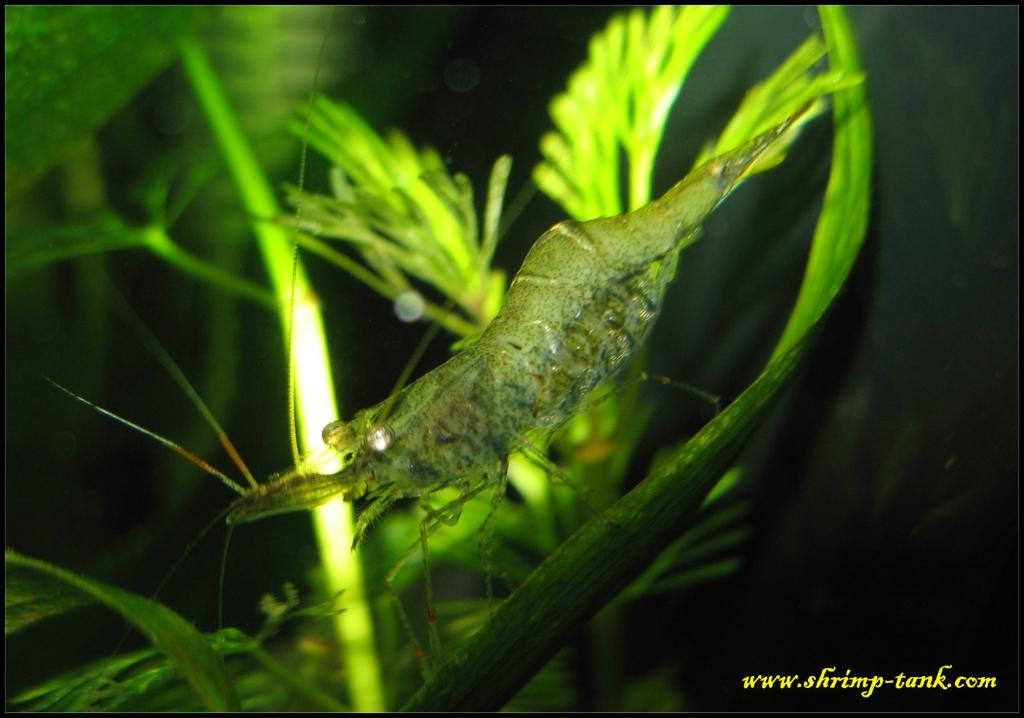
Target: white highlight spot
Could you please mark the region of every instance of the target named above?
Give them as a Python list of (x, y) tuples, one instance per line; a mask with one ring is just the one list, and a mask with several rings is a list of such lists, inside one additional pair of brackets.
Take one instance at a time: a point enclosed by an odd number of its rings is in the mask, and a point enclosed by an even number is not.
[(401, 293), (395, 300), (394, 305), (394, 311), (396, 315), (401, 321), (409, 323), (417, 321), (423, 317), (425, 309), (425, 303), (421, 294), (412, 290)]
[(386, 427), (378, 427), (368, 432), (366, 439), (368, 446), (379, 453), (385, 451), (391, 444), (394, 438), (392, 431)]

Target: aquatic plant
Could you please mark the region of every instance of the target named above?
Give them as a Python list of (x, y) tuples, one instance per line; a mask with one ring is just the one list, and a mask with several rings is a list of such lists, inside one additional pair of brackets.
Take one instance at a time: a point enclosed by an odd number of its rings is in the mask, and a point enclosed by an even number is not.
[[(731, 121), (701, 157), (705, 159), (737, 145), (807, 103), (831, 93), (835, 120), (832, 172), (802, 291), (772, 360), (754, 383), (693, 437), (667, 448), (646, 479), (620, 498), (626, 466), (637, 442), (628, 418), (641, 414), (634, 392), (603, 402), (567, 431), (565, 474), (587, 487), (596, 473), (582, 448), (608, 443), (606, 459), (616, 466), (604, 488), (611, 506), (605, 515), (586, 517), (587, 494), (553, 488), (544, 464), (516, 458), (511, 477), (523, 501), (499, 516), (496, 563), (510, 579), (511, 593), (490, 618), (484, 601), (454, 619), (442, 603), (441, 623), (459, 643), (445, 664), (410, 702), (409, 708), (496, 708), (506, 703), (583, 621), (625, 588), (624, 597), (641, 595), (689, 576), (720, 528), (743, 526), (734, 505), (709, 499), (712, 489), (720, 499), (737, 475), (729, 467), (739, 447), (790, 380), (855, 259), (866, 225), (871, 149), (870, 124), (853, 41), (841, 10), (824, 9), (825, 42), (811, 37), (772, 75), (749, 92)], [(509, 160), (495, 163), (483, 218), (477, 218), (468, 179), (450, 176), (436, 151), (414, 149), (399, 133), (384, 141), (352, 108), (317, 99), (310, 114), (298, 112), (297, 132), (321, 150), (335, 147), (335, 201), (293, 192), (304, 248), (335, 255), (344, 268), (391, 300), (413, 289), (426, 294), (425, 311), (453, 334), (469, 340), (498, 310), (505, 277), (490, 266), (501, 229), (498, 217)], [(384, 640), (354, 636), (353, 609), (363, 606), (362, 626), (368, 626), (370, 607), (349, 557), (350, 530), (326, 526), (321, 531), (321, 559), (339, 570), (324, 582), (327, 597), (343, 589), (345, 611), (338, 614), (333, 603), (305, 610), (291, 594), (264, 602), (266, 625), (251, 638), (228, 628), (207, 638), (161, 605), (35, 560), (8, 553), (8, 612), (8, 632), (92, 600), (109, 605), (151, 637), (155, 648), (122, 655), (64, 674), (16, 697), (17, 705), (39, 708), (189, 707), (192, 700), (169, 687), (176, 666), (207, 708), (264, 707), (289, 694), (305, 707), (339, 708), (334, 698), (275, 659), (261, 644), (288, 620), (319, 612), (338, 621), (339, 653), (346, 661), (346, 702), (363, 710), (383, 705), (378, 666), (407, 657), (400, 634), (389, 639), (400, 648), (379, 649)], [(618, 16), (591, 41), (590, 58), (550, 108), (557, 131), (541, 140), (545, 161), (534, 173), (541, 188), (579, 220), (646, 204), (669, 109), (696, 57), (727, 15), (723, 9), (661, 9)], [(293, 286), (288, 236), (261, 239), (272, 292), (195, 259), (170, 240), (176, 204), (162, 205), (150, 195), (153, 220), (136, 229), (112, 212), (60, 228), (63, 252), (27, 242), (12, 271), (28, 272), (62, 258), (129, 246), (147, 247), (187, 274), (230, 292), (282, 310), (282, 345), (294, 344), (299, 406), (311, 406), (304, 359), (314, 356), (327, 365), (323, 352), (307, 352), (306, 329), (290, 325)], [(267, 219), (281, 215), (250, 158), (198, 44), (186, 40), (182, 57), (238, 184), (247, 196), (247, 213), (260, 233), (283, 231)], [(461, 521), (430, 544), (435, 561), (476, 564), (473, 536), (487, 511), (487, 501), (466, 506)], [(413, 541), (416, 519), (385, 524), (367, 548), (387, 566)], [(315, 311), (311, 293), (300, 281), (294, 285), (298, 314)], [(304, 421), (310, 446), (336, 413)], [(358, 246), (363, 264), (323, 241), (332, 236)], [(217, 656), (246, 657), (242, 675), (228, 676)], [(551, 554), (538, 568), (523, 564), (522, 554)], [(373, 613), (386, 633), (390, 609), (385, 605)], [(546, 678), (557, 682), (564, 666), (555, 660)], [(406, 693), (392, 684), (386, 687), (392, 705)], [(827, 50), (831, 70), (813, 71)], [(398, 587), (414, 583), (414, 571), (407, 571)], [(626, 181), (620, 179), (620, 157), (626, 157)], [(564, 543), (566, 526), (580, 527)], [(324, 399), (323, 382), (312, 393)]]

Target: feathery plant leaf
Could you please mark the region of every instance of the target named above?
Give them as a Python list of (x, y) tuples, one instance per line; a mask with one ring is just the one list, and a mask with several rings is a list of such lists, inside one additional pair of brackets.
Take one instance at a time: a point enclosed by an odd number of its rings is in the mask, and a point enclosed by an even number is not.
[[(138, 651), (106, 657), (50, 678), (10, 698), (10, 702), (27, 711), (87, 711), (106, 712), (122, 710), (161, 710), (162, 694), (176, 693), (180, 685), (174, 660), (155, 648), (147, 648)], [(222, 657), (257, 650), (258, 642), (237, 630), (228, 628), (207, 636), (211, 648)], [(200, 710), (205, 706), (192, 695), (177, 695), (169, 707), (179, 710)], [(240, 700), (248, 709), (252, 701)], [(234, 686), (240, 688), (239, 682), (235, 679)]]
[[(496, 161), (491, 174), (482, 232), (476, 215), (471, 184), (465, 174), (450, 175), (437, 151), (429, 146), (417, 150), (404, 133), (393, 129), (385, 139), (379, 136), (352, 107), (319, 96), (312, 105), (309, 123), (309, 143), (335, 164), (331, 174), (333, 198), (291, 188), (289, 199), (303, 217), (300, 230), (315, 236), (302, 241), (308, 249), (334, 261), (390, 300), (413, 290), (416, 281), (430, 285), (460, 306), (469, 321), (441, 321), (451, 331), (464, 336), (477, 332), (495, 315), (503, 297), (504, 276), (489, 269), (497, 241), (497, 227), (511, 160), (505, 155)], [(357, 249), (369, 270), (344, 257), (340, 258), (314, 237), (325, 237), (347, 241)], [(427, 314), (439, 321), (445, 313), (430, 305)]]
[(624, 152), (628, 162), (629, 210), (636, 209), (649, 202), (654, 161), (670, 110), (694, 61), (728, 15), (728, 7), (689, 6), (684, 8), (660, 6), (648, 13), (639, 9), (614, 17), (605, 30), (591, 39), (588, 61), (571, 76), (567, 91), (553, 99), (549, 110), (558, 132), (543, 136), (540, 147), (545, 160), (533, 170), (537, 185), (576, 219), (583, 220), (623, 213), (620, 173), (620, 153)]
[[(533, 170), (537, 185), (576, 219), (582, 220), (621, 213), (623, 190), (619, 174), (620, 152), (624, 152), (629, 162), (629, 208), (634, 209), (649, 202), (654, 160), (669, 112), (693, 63), (727, 16), (728, 9), (703, 7), (672, 8), (661, 6), (646, 15), (640, 10), (614, 17), (605, 30), (592, 39), (588, 61), (570, 78), (568, 90), (554, 99), (549, 110), (559, 132), (543, 136), (540, 149), (546, 160)], [(733, 149), (809, 103), (815, 104), (790, 130), (786, 139), (748, 170), (747, 176), (769, 169), (783, 160), (786, 148), (799, 133), (799, 128), (825, 109), (823, 96), (862, 81), (861, 75), (850, 75), (840, 70), (815, 73), (813, 68), (826, 54), (821, 38), (810, 36), (771, 76), (751, 89), (719, 138), (707, 144), (694, 166)]]
[[(94, 255), (129, 249), (147, 249), (171, 266), (200, 281), (208, 283), (236, 296), (270, 308), (275, 308), (274, 299), (267, 290), (244, 278), (206, 261), (187, 251), (173, 239), (164, 217), (156, 217), (144, 226), (131, 226), (120, 216), (109, 210), (103, 210), (78, 222), (27, 231), (13, 232), (9, 235), (5, 269), (5, 276), (9, 279), (54, 263)], [(154, 214), (161, 214), (164, 208), (153, 206)]]
[[(751, 531), (742, 523), (750, 509), (744, 501), (711, 510), (697, 523), (678, 538), (620, 595), (619, 600), (628, 600), (655, 593), (679, 588), (681, 583), (693, 583), (700, 577), (718, 577), (721, 573), (701, 574), (703, 570), (717, 564), (720, 572), (723, 566), (738, 565), (738, 559), (731, 555), (748, 539)], [(734, 468), (725, 477), (740, 472)], [(709, 563), (710, 559), (715, 559), (715, 564)]]

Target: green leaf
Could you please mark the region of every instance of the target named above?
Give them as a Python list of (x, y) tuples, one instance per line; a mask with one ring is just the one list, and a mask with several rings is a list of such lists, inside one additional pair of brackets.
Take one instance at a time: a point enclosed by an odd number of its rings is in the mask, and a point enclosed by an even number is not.
[(815, 72), (814, 67), (825, 57), (826, 47), (818, 35), (812, 35), (783, 62), (772, 75), (749, 90), (725, 129), (716, 141), (707, 145), (693, 165), (698, 166), (711, 158), (731, 150), (778, 123), (806, 105), (812, 106), (791, 129), (786, 139), (759, 159), (747, 176), (769, 169), (783, 161), (788, 146), (798, 134), (801, 127), (826, 109), (825, 95), (863, 82), (860, 74), (849, 74), (841, 68), (834, 68), (828, 72)]
[[(177, 672), (173, 661), (153, 647), (134, 652), (106, 657), (48, 679), (8, 699), (26, 711), (164, 711), (201, 710), (203, 706), (194, 693), (184, 693), (185, 687), (175, 677)], [(260, 644), (281, 626), (281, 620), (271, 619), (257, 637), (250, 637), (234, 628), (224, 629), (208, 637), (213, 649), (223, 657), (247, 654), (252, 660), (248, 662), (240, 661), (233, 667), (232, 676), (243, 707), (247, 710), (265, 710), (284, 700), (278, 693), (286, 689), (293, 699), (298, 698), (311, 709), (326, 711), (350, 710), (303, 679), (293, 674), (267, 653)], [(294, 611), (283, 620), (303, 615), (323, 614), (320, 606)], [(249, 663), (260, 668), (247, 670)]]
[[(866, 232), (870, 193), (871, 133), (869, 110), (863, 83), (843, 88), (835, 93), (833, 159), (825, 203), (815, 234), (804, 285), (773, 358), (750, 387), (694, 437), (668, 452), (648, 477), (601, 516), (584, 525), (542, 563), (496, 611), (487, 626), (459, 647), (429, 682), (404, 706), (408, 710), (494, 710), (500, 708), (579, 626), (641, 574), (691, 524), (691, 520), (750, 435), (792, 379), (824, 315), (852, 267)], [(831, 66), (849, 78), (861, 73), (855, 43), (844, 13), (840, 8), (821, 8)]]
[[(817, 226), (803, 283), (796, 304), (773, 356), (781, 355), (808, 333), (826, 311), (846, 280), (866, 235), (870, 206), (873, 153), (873, 131), (865, 83), (860, 83), (835, 92), (833, 99), (833, 119), (835, 126), (832, 169), (825, 195), (824, 207)], [(820, 10), (831, 67), (847, 77), (858, 76), (862, 71), (856, 43), (842, 7), (821, 6)]]
[[(730, 554), (749, 539), (750, 530), (741, 524), (748, 511), (748, 507), (744, 502), (712, 511), (670, 545), (621, 595), (622, 599), (632, 599), (664, 590), (670, 585), (675, 586), (681, 578), (691, 583), (695, 573), (714, 565), (721, 564), (722, 559), (738, 563), (735, 557)], [(716, 564), (711, 563), (710, 558), (716, 559)]]
[(6, 255), (5, 276), (10, 279), (53, 263), (98, 254), (129, 249), (147, 248), (171, 265), (192, 276), (238, 296), (269, 307), (274, 307), (274, 300), (265, 289), (203, 260), (186, 251), (172, 239), (162, 226), (155, 224), (143, 227), (129, 226), (115, 213), (103, 211), (81, 221), (10, 234)]
[(204, 636), (176, 613), (156, 602), (81, 576), (44, 562), (9, 551), (5, 553), (5, 578), (8, 586), (15, 585), (18, 589), (13, 603), (8, 593), (5, 609), (5, 628), (7, 632), (20, 629), (41, 618), (65, 610), (74, 602), (81, 604), (96, 600), (117, 612), (146, 635), (156, 648), (172, 659), (205, 706), (213, 710), (238, 710), (238, 702), (221, 660)]
[(22, 6), (5, 8), (5, 201), (8, 205), (110, 118), (175, 57), (174, 41), (189, 28), (196, 13), (195, 8), (177, 7)]
[(5, 577), (5, 635), (14, 633), (41, 620), (93, 602), (89, 596), (69, 586), (64, 582), (42, 573), (26, 574), (22, 572), (7, 570)]

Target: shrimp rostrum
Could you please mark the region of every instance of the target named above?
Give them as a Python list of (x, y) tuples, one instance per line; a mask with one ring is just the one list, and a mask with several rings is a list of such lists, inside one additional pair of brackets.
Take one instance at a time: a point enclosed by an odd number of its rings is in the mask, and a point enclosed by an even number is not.
[[(336, 473), (317, 473), (299, 468), (277, 480), (258, 486), (233, 504), (227, 522), (239, 523), (286, 511), (312, 508), (337, 497), (366, 502), (356, 526), (356, 545), (370, 524), (398, 499), (418, 499), (428, 512), (427, 523), (454, 523), (463, 504), (488, 486), (494, 487), (493, 509), (504, 492), (509, 453), (524, 446), (527, 432), (556, 427), (572, 417), (589, 391), (622, 369), (650, 331), (674, 269), (673, 255), (698, 238), (702, 222), (742, 179), (757, 159), (778, 143), (802, 111), (740, 147), (702, 164), (658, 199), (631, 213), (584, 222), (562, 221), (538, 238), (512, 282), (500, 311), (476, 343), (377, 406), (358, 412), (351, 421), (333, 421), (322, 430), (325, 445), (335, 452), (343, 467)], [(443, 508), (432, 512), (425, 498), (446, 487), (456, 488), (459, 497)]]

